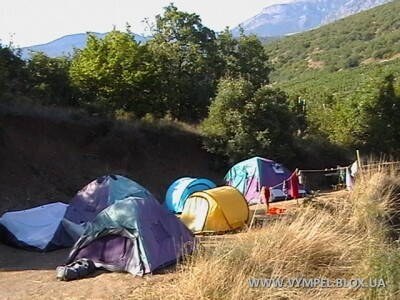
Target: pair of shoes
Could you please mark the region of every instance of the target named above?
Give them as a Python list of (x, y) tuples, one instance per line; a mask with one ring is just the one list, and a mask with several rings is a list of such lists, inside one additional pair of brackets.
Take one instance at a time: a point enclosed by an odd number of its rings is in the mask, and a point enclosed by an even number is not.
[(92, 260), (87, 259), (83, 258), (64, 266), (58, 266), (56, 269), (56, 275), (57, 279), (65, 281), (73, 280), (83, 278), (95, 271), (96, 268)]

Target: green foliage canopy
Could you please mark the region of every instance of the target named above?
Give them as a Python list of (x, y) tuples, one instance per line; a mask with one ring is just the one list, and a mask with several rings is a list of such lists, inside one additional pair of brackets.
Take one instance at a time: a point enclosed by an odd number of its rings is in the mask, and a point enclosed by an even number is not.
[(31, 96), (39, 100), (42, 104), (57, 105), (72, 105), (74, 100), (74, 91), (71, 86), (69, 75), (70, 60), (66, 57), (52, 58), (48, 57), (44, 53), (38, 52), (39, 53), (34, 53), (27, 63), (27, 69), (30, 75), (29, 88), (31, 91)]
[(210, 99), (214, 94), (216, 81), (219, 77), (218, 68), (220, 61), (217, 55), (216, 41), (216, 36), (214, 32), (202, 24), (200, 17), (196, 14), (188, 13), (180, 11), (172, 4), (165, 8), (164, 14), (156, 17), (156, 25), (153, 37), (148, 43), (150, 49), (153, 56), (153, 63), (157, 69), (159, 89), (158, 95), (172, 116), (179, 119), (190, 121), (198, 120), (205, 116)]
[(104, 39), (100, 39), (93, 35), (89, 35), (86, 48), (82, 50), (78, 51), (72, 62), (70, 70), (70, 77), (73, 85), (81, 91), (82, 95), (80, 99), (81, 104), (91, 104), (97, 106), (101, 109), (108, 111), (114, 111), (118, 109), (123, 109), (128, 111), (132, 111), (139, 116), (143, 116), (146, 112), (153, 112), (156, 106), (150, 93), (153, 84), (155, 84), (154, 76), (155, 72), (151, 62), (151, 57), (146, 45), (139, 45), (130, 34), (113, 30)]
[(234, 39), (228, 27), (223, 32), (219, 34), (217, 41), (219, 51), (223, 64), (223, 74), (231, 78), (243, 78), (251, 82), (256, 88), (269, 83), (269, 76), (271, 69), (267, 54), (260, 40), (254, 35), (246, 36), (242, 31), (238, 39)]
[(251, 82), (244, 79), (225, 79), (220, 82), (217, 95), (210, 107), (208, 116), (204, 121), (201, 127), (202, 132), (205, 137), (205, 146), (208, 151), (222, 155), (234, 161), (257, 155), (278, 159), (287, 158), (291, 156), (290, 152), (296, 127), (285, 93), (266, 86), (256, 89)]
[(26, 85), (28, 78), (28, 74), (25, 68), (25, 63), (11, 46), (5, 46), (0, 44), (0, 97), (3, 97), (7, 94), (18, 94), (26, 91)]
[(277, 85), (287, 92), (291, 99), (302, 99), (306, 105), (306, 132), (311, 135), (324, 137), (332, 143), (348, 149), (358, 148), (377, 153), (384, 152), (393, 154), (400, 149), (399, 137), (400, 127), (399, 119), (400, 115), (400, 87), (399, 83), (400, 73), (400, 61), (392, 61), (385, 64), (377, 64), (365, 66), (350, 70), (329, 74), (323, 76), (307, 77), (294, 81), (284, 83)]

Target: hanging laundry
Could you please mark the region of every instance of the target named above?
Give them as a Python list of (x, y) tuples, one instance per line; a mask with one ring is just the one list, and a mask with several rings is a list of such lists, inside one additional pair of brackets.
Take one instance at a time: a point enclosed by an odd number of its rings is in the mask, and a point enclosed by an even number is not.
[(282, 192), (286, 195), (288, 195), (287, 181), (285, 181), (287, 180), (283, 181), (282, 186)]
[(269, 187), (262, 186), (264, 187), (261, 188), (260, 195), (260, 203), (264, 204), (268, 204), (270, 200), (270, 191)]
[(351, 177), (351, 172), (350, 167), (347, 167), (346, 170), (346, 184), (347, 190), (352, 190), (354, 184), (354, 180), (352, 176)]
[(355, 177), (358, 171), (358, 162), (356, 159), (355, 163), (354, 161), (350, 168), (350, 172), (351, 170), (350, 174), (353, 178)]
[(304, 180), (303, 176), (304, 176), (302, 172), (300, 170), (299, 172), (298, 178), (299, 180), (299, 184), (304, 184)]
[(294, 199), (300, 198), (299, 197), (299, 182), (298, 177), (296, 173), (293, 173), (293, 174), (290, 179), (290, 196)]
[(345, 184), (346, 182), (346, 174), (345, 169), (341, 168), (339, 168), (338, 184)]

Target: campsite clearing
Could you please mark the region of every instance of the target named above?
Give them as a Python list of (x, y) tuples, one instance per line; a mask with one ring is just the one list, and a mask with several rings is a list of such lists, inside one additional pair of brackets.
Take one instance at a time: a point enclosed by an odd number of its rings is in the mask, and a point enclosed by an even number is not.
[[(99, 272), (88, 278), (75, 281), (67, 282), (57, 281), (55, 274), (55, 268), (64, 262), (69, 252), (69, 249), (65, 249), (44, 253), (26, 251), (10, 247), (0, 244), (0, 294), (2, 299), (60, 299), (64, 298), (73, 299), (121, 299), (133, 294), (135, 289), (147, 285), (156, 286), (160, 284), (170, 284), (178, 274), (172, 269), (166, 270), (161, 274), (157, 274), (152, 276), (136, 277), (125, 273), (117, 273)], [(275, 206), (289, 209), (297, 206), (297, 200), (292, 200), (288, 201), (274, 203), (270, 206)], [(347, 191), (340, 191), (321, 195), (318, 197), (327, 200), (343, 196)], [(299, 200), (300, 205), (304, 200)], [(225, 236), (233, 236), (231, 233)]]

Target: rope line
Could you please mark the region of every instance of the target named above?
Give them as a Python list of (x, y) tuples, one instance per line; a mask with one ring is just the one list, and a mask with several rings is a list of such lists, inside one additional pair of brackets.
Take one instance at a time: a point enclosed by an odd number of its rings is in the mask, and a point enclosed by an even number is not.
[(269, 188), (269, 189), (273, 189), (279, 186), (284, 184), (285, 182), (290, 180), (296, 173), (296, 171), (295, 171), (291, 174), (292, 175), (280, 183), (276, 185)]

